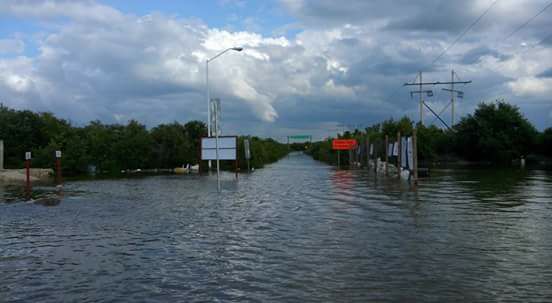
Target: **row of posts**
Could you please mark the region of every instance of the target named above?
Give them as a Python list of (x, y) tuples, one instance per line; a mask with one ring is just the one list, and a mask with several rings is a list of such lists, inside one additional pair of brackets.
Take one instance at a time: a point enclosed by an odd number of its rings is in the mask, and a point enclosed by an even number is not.
[[(55, 153), (55, 160), (56, 180), (56, 184), (61, 185), (62, 183), (61, 160), (62, 153), (58, 149)], [(30, 175), (31, 163), (31, 152), (25, 152), (25, 182), (27, 187), (31, 187)], [(0, 170), (4, 170), (4, 141), (0, 139)]]
[[(417, 147), (417, 133), (416, 129), (413, 129), (412, 140), (412, 150), (413, 155), (412, 159), (413, 161), (412, 165), (413, 167), (411, 177), (415, 183), (418, 179), (418, 170)], [(397, 176), (400, 180), (401, 177), (402, 161), (405, 161), (402, 158), (402, 146), (401, 133), (397, 131), (396, 141), (398, 145), (398, 152), (396, 161), (397, 171)], [(389, 156), (387, 151), (389, 144), (389, 136), (386, 134), (385, 139), (384, 168), (386, 177), (389, 173), (388, 165), (389, 161)], [(371, 150), (370, 152), (370, 141), (367, 136), (366, 143), (366, 164), (369, 168)], [(373, 153), (374, 171), (376, 174), (378, 169), (377, 156), (375, 150)], [(340, 150), (337, 150), (337, 159), (338, 169), (340, 166)], [(349, 150), (349, 159), (352, 159), (352, 150)]]

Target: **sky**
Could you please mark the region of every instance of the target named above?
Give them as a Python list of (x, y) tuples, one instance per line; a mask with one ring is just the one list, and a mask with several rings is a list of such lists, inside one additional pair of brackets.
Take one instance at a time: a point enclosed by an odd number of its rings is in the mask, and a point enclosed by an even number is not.
[[(480, 102), (503, 100), (516, 105), (539, 130), (552, 126), (552, 6), (548, 0), (469, 0), (462, 1), (408, 0), (298, 0), (126, 1), (0, 0), (0, 103), (12, 108), (51, 112), (77, 126), (96, 120), (108, 123), (126, 123), (133, 118), (150, 127), (175, 121), (207, 120), (205, 60), (230, 47), (244, 47), (242, 52), (231, 51), (209, 63), (210, 96), (221, 98), (223, 134), (255, 135), (283, 140), (288, 135), (311, 135), (317, 140), (349, 128), (362, 128), (386, 119), (407, 116), (416, 121), (419, 117), (417, 96), (411, 97), (412, 87), (404, 87), (403, 83), (416, 81), (418, 72), (422, 70), (424, 82), (449, 81), (453, 69), (461, 80), (473, 83), (455, 86), (465, 94), (456, 103), (456, 121), (472, 112)], [(426, 87), (433, 90), (433, 96), (425, 98), (428, 105), (450, 122), (450, 93), (442, 90), (443, 86)], [(425, 109), (424, 122), (441, 126), (431, 113)]]

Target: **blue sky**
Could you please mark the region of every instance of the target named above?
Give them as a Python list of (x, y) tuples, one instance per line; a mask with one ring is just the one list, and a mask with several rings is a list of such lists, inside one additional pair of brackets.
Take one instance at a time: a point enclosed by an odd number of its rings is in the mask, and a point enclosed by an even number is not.
[[(124, 12), (140, 15), (145, 15), (155, 12), (161, 12), (168, 15), (174, 15), (181, 18), (196, 18), (200, 19), (211, 27), (232, 29), (237, 31), (250, 30), (253, 25), (259, 32), (266, 35), (271, 35), (273, 31), (293, 22), (293, 18), (288, 14), (284, 10), (277, 1), (268, 0), (256, 1), (223, 0), (211, 1), (150, 1), (140, 0), (138, 1), (101, 1)], [(248, 20), (250, 22), (255, 24), (248, 24)]]
[[(210, 65), (211, 96), (223, 99), (223, 123), (225, 132), (284, 138), (288, 134), (307, 133), (319, 138), (334, 134), (345, 125), (369, 125), (385, 119), (406, 116), (418, 120), (418, 106), (402, 83), (414, 80), (419, 69), (424, 72), (424, 81), (447, 81), (453, 68), (462, 79), (473, 80), (472, 84), (463, 87), (466, 97), (458, 102), (456, 120), (472, 112), (479, 102), (503, 99), (520, 107), (523, 113), (540, 129), (552, 126), (552, 41), (547, 30), (552, 27), (552, 9), (532, 18), (548, 3), (544, 0), (503, 0), (493, 4), (492, 0), (449, 1), (277, 0), (257, 1), (245, 0), (181, 1), (8, 0), (0, 2), (0, 102), (13, 108), (49, 111), (78, 125), (98, 119), (108, 123), (124, 123), (134, 118), (151, 127), (161, 123), (206, 119), (204, 60), (229, 47), (242, 46), (245, 50), (240, 53), (229, 52)], [(437, 90), (434, 96), (425, 100), (438, 112), (448, 105), (449, 96)], [(431, 62), (488, 8), (488, 13), (436, 62)], [(425, 122), (435, 121), (430, 112), (425, 112)]]

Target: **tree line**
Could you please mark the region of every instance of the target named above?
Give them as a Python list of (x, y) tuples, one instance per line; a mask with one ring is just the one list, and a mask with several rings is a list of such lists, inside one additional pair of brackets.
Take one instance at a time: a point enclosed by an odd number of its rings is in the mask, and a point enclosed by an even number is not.
[[(150, 129), (133, 119), (126, 124), (105, 124), (99, 121), (93, 121), (82, 127), (77, 127), (65, 120), (56, 117), (50, 113), (37, 113), (27, 110), (16, 110), (0, 105), (0, 139), (5, 141), (5, 167), (10, 168), (23, 168), (24, 153), (28, 151), (32, 151), (32, 166), (46, 168), (54, 166), (54, 154), (57, 149), (62, 151), (62, 167), (65, 173), (76, 174), (86, 173), (93, 166), (98, 173), (115, 174), (122, 170), (156, 168), (173, 168), (188, 164), (195, 164), (199, 163), (200, 139), (207, 134), (206, 124), (200, 121), (192, 121), (182, 124), (177, 122), (162, 124)], [(254, 168), (259, 168), (268, 163), (274, 162), (287, 154), (287, 146), (271, 139), (252, 137), (250, 141), (251, 156), (250, 165)], [(246, 167), (246, 160), (244, 159), (243, 144), (244, 137), (238, 137), (239, 150), (239, 159), (240, 167)], [(223, 168), (233, 168), (234, 164), (223, 161)], [(202, 161), (202, 165), (205, 169), (206, 162)]]
[[(376, 145), (376, 155), (382, 157), (385, 150), (382, 143), (387, 134), (390, 142), (396, 141), (397, 131), (403, 136), (411, 136), (414, 127), (416, 127), (418, 143), (418, 157), (422, 165), (430, 165), (442, 162), (458, 162), (463, 161), (492, 164), (509, 164), (522, 157), (533, 163), (552, 158), (552, 127), (540, 132), (523, 116), (518, 107), (502, 101), (497, 101), (490, 103), (480, 103), (474, 112), (461, 119), (459, 123), (448, 129), (439, 128), (435, 125), (427, 126), (416, 124), (406, 116), (398, 120), (390, 119), (373, 125), (361, 130), (347, 131), (342, 134), (338, 134), (337, 138), (356, 139), (361, 143), (367, 138)], [(315, 159), (333, 164), (337, 164), (337, 153), (331, 149), (332, 137), (326, 140), (312, 144), (308, 151)], [(347, 163), (349, 153), (341, 153), (342, 163)]]

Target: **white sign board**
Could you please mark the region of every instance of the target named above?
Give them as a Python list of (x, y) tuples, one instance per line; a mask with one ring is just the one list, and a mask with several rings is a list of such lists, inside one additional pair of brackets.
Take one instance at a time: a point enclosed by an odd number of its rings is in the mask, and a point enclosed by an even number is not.
[(408, 163), (408, 167), (410, 170), (414, 169), (413, 160), (413, 146), (412, 137), (408, 137), (407, 142), (407, 151)]
[(406, 137), (402, 137), (401, 140), (401, 166), (404, 168), (408, 168), (407, 149), (407, 139)]
[(25, 152), (25, 160), (31, 160), (31, 152)]
[[(219, 160), (237, 160), (237, 137), (219, 137), (218, 141), (218, 156)], [(216, 146), (216, 137), (206, 137), (201, 139), (201, 160), (217, 160), (216, 153), (217, 155)]]
[(61, 151), (57, 150), (56, 152), (55, 150), (55, 157), (57, 158), (61, 158)]

